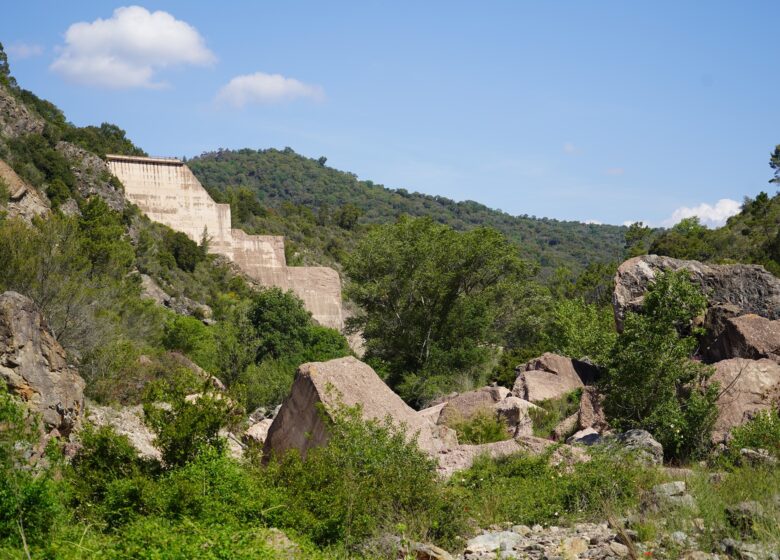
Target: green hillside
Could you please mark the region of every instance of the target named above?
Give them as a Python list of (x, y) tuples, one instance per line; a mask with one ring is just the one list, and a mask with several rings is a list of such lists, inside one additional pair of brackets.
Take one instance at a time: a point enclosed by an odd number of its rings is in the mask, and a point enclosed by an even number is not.
[[(521, 246), (523, 256), (539, 263), (545, 273), (563, 265), (577, 272), (591, 263), (619, 260), (623, 256), (625, 228), (620, 226), (595, 225), (526, 216), (513, 216), (472, 201), (456, 202), (448, 198), (387, 188), (369, 181), (361, 181), (353, 174), (328, 167), (324, 159), (307, 158), (287, 148), (283, 150), (224, 150), (206, 153), (189, 161), (188, 165), (204, 185), (216, 198), (233, 203), (237, 224), (253, 231), (286, 234), (294, 241), (307, 247), (315, 247), (325, 262), (340, 261), (340, 251), (352, 245), (357, 230), (353, 227), (352, 218), (358, 215), (358, 226), (391, 222), (401, 215), (426, 216), (460, 231), (482, 226), (494, 227)], [(252, 212), (245, 197), (242, 202), (238, 200), (242, 187), (254, 193), (262, 204)], [(284, 225), (273, 214), (281, 214), (287, 219)], [(290, 223), (297, 213), (297, 224)], [(243, 202), (244, 209), (235, 212)], [(334, 224), (343, 227), (331, 229)]]

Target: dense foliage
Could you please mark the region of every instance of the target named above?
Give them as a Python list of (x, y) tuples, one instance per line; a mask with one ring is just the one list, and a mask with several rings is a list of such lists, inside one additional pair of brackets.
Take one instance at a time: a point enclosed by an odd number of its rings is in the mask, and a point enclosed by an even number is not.
[(534, 270), (519, 257), (516, 247), (495, 230), (479, 228), (460, 233), (429, 218), (413, 218), (402, 217), (395, 224), (378, 227), (367, 234), (347, 261), (346, 270), (352, 280), (347, 295), (360, 306), (362, 313), (353, 319), (352, 326), (361, 329), (366, 340), (366, 356), (387, 374), (387, 382), (410, 401), (418, 403), (453, 388), (459, 375), (473, 383), (481, 382), (497, 345), (509, 345), (534, 333), (532, 309), (545, 305), (544, 293), (530, 280)]
[(608, 374), (602, 385), (606, 395), (605, 409), (612, 425), (621, 430), (639, 428), (648, 430), (663, 445), (666, 458), (681, 460), (688, 459), (706, 451), (710, 443), (710, 434), (716, 415), (717, 384), (705, 386), (704, 382), (711, 372), (708, 367), (692, 359), (697, 345), (694, 320), (704, 309), (707, 299), (690, 280), (686, 270), (658, 275), (645, 297), (641, 313), (628, 313), (625, 319), (623, 332), (618, 336), (608, 363)]
[(363, 231), (361, 225), (390, 223), (403, 215), (427, 217), (460, 231), (481, 227), (495, 228), (520, 246), (523, 257), (539, 264), (545, 276), (563, 264), (577, 273), (590, 263), (615, 261), (622, 256), (625, 227), (566, 222), (524, 215), (515, 217), (472, 201), (458, 202), (442, 197), (389, 189), (369, 181), (359, 181), (355, 175), (327, 167), (323, 158), (309, 159), (286, 147), (282, 150), (222, 150), (206, 153), (187, 162), (204, 186), (217, 198), (232, 203), (234, 218), (239, 217), (239, 225), (253, 232), (282, 234), (314, 254), (310, 257), (327, 264), (339, 261)]

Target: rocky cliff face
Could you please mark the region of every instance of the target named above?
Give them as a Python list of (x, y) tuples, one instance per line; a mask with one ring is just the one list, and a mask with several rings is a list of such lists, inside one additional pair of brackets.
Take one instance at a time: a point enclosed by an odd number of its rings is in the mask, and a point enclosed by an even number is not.
[(84, 406), (84, 380), (67, 364), (64, 350), (54, 338), (31, 300), (15, 292), (5, 292), (0, 297), (0, 380), (4, 381), (10, 391), (26, 402), (31, 409), (39, 413), (47, 430), (54, 429), (66, 437), (80, 422)]
[(32, 112), (20, 101), (10, 93), (7, 89), (0, 87), (0, 136), (12, 138), (32, 133), (41, 133), (44, 128), (44, 121), (37, 115)]

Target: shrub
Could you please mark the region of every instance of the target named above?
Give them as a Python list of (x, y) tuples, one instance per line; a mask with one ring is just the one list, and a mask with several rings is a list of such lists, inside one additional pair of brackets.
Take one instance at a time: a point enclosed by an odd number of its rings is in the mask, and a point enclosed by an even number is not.
[(450, 427), (456, 431), (459, 443), (472, 444), (482, 444), (495, 442), (510, 439), (511, 436), (508, 431), (507, 424), (494, 414), (488, 413), (480, 413), (469, 419), (453, 423)]
[(37, 419), (29, 414), (24, 405), (6, 391), (5, 385), (0, 382), (0, 481), (0, 543), (6, 542), (14, 546), (21, 546), (24, 542), (33, 545), (45, 542), (54, 528), (55, 522), (64, 515), (61, 492), (49, 469), (40, 469), (33, 471), (26, 463), (26, 453), (37, 441), (39, 436)]
[(164, 323), (162, 344), (167, 350), (176, 350), (186, 354), (205, 370), (213, 371), (216, 367), (215, 363), (216, 345), (215, 336), (212, 330), (201, 321), (193, 317), (178, 315), (173, 315)]
[(258, 364), (251, 364), (243, 373), (239, 379), (240, 384), (244, 386), (246, 393), (246, 410), (253, 410), (261, 406), (269, 408), (281, 403), (288, 394), (292, 385), (298, 364), (289, 361), (279, 360), (267, 360)]
[(550, 337), (550, 346), (559, 353), (576, 359), (589, 358), (598, 364), (605, 364), (617, 335), (614, 326), (614, 315), (610, 306), (599, 306), (587, 303), (582, 299), (564, 300), (558, 302), (555, 308)]
[(164, 463), (170, 467), (185, 465), (205, 449), (211, 446), (220, 451), (224, 449), (225, 442), (219, 435), (219, 430), (241, 413), (235, 402), (226, 395), (214, 392), (209, 383), (199, 380), (194, 383), (192, 375), (181, 373), (149, 384), (144, 397), (144, 412), (146, 421), (157, 436), (156, 443), (161, 450)]
[(383, 529), (390, 530), (400, 523), (407, 527), (412, 538), (437, 542), (445, 546), (462, 530), (463, 510), (458, 500), (446, 493), (438, 483), (434, 462), (417, 448), (415, 442), (407, 441), (404, 433), (388, 422), (362, 421), (359, 409), (345, 408), (335, 414), (329, 429), (331, 437), (326, 446), (310, 450), (305, 462), (293, 452), (271, 463), (268, 473), (276, 487), (287, 489), (286, 508), (277, 510), (273, 515), (276, 526), (294, 527), (320, 545), (342, 542), (348, 547), (353, 547)]
[(611, 424), (621, 430), (640, 428), (648, 430), (663, 446), (666, 459), (684, 460), (704, 454), (710, 444), (710, 434), (716, 415), (716, 402), (718, 389), (715, 383), (705, 387), (704, 382), (711, 373), (711, 369), (691, 359), (697, 345), (695, 337), (694, 319), (703, 310), (706, 300), (699, 290), (691, 283), (686, 271), (659, 274), (645, 297), (642, 313), (628, 313), (625, 319), (624, 328), (611, 353), (608, 374), (602, 385), (605, 395), (604, 407)]
[(266, 358), (279, 358), (284, 356), (297, 355), (303, 351), (308, 329), (311, 324), (311, 315), (303, 306), (302, 301), (290, 291), (285, 292), (279, 288), (275, 287), (260, 291), (253, 297), (248, 317), (259, 339), (259, 344), (257, 352), (257, 362), (261, 361)]
[(754, 417), (744, 424), (733, 429), (731, 433), (730, 449), (737, 454), (741, 448), (765, 449), (780, 460), (780, 411), (776, 410), (759, 411)]

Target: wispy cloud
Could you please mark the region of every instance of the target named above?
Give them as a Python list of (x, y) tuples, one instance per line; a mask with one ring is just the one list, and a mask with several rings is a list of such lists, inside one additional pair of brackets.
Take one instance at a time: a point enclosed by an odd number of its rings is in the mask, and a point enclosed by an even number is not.
[(26, 59), (42, 55), (44, 52), (44, 48), (42, 45), (38, 44), (19, 42), (15, 42), (6, 47), (6, 51), (12, 58), (19, 59)]
[(320, 86), (309, 84), (278, 74), (269, 74), (261, 72), (252, 74), (236, 76), (218, 91), (216, 98), (218, 102), (241, 108), (249, 104), (269, 104), (300, 99), (307, 99), (315, 101), (322, 101), (325, 97), (324, 89)]
[(740, 212), (741, 204), (733, 199), (720, 199), (713, 206), (705, 202), (693, 207), (680, 207), (673, 212), (671, 217), (664, 221), (663, 225), (667, 227), (675, 225), (683, 219), (695, 216), (699, 218), (702, 224), (714, 227), (719, 227), (725, 224), (728, 218)]
[(141, 6), (117, 7), (110, 19), (98, 19), (92, 22), (81, 22), (71, 25), (65, 33), (65, 45), (59, 48), (59, 55), (51, 66), (52, 70), (73, 82), (85, 85), (117, 89), (130, 88), (154, 88), (166, 85), (155, 79), (157, 72), (164, 68), (180, 65), (209, 65), (215, 63), (216, 57), (205, 45), (204, 39), (194, 27), (164, 11), (150, 12)]
[(563, 150), (565, 154), (572, 155), (577, 155), (582, 154), (582, 149), (577, 146), (573, 143), (568, 141), (563, 143)]

